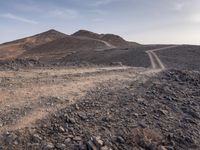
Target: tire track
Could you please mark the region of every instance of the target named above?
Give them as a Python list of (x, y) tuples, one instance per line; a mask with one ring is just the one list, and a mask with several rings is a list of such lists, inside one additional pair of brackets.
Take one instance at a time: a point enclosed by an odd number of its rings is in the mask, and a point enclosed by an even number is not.
[(148, 55), (150, 59), (151, 64), (151, 68), (154, 70), (165, 70), (166, 68), (162, 61), (160, 59), (155, 52), (157, 51), (164, 50), (176, 47), (178, 46), (169, 46), (167, 47), (156, 49), (146, 51), (146, 52)]

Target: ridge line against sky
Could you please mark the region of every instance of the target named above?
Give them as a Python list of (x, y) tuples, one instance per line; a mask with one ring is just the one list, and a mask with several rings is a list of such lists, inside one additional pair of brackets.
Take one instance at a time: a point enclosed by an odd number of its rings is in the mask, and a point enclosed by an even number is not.
[(0, 43), (1, 43), (32, 35), (51, 29), (55, 29), (65, 33), (70, 34), (80, 29), (84, 29), (99, 33), (111, 33), (119, 35), (130, 41), (134, 41), (146, 44), (162, 43), (167, 44), (171, 43), (176, 44), (200, 44), (200, 0), (119, 0), (55, 0), (14, 0), (2, 0), (0, 3), (0, 34), (2, 35), (0, 38)]

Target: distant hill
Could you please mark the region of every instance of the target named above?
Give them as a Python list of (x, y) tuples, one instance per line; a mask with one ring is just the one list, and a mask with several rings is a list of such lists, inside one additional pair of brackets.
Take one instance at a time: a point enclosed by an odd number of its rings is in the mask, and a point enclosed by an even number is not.
[(102, 39), (100, 38), (104, 35), (100, 34), (98, 34), (90, 31), (84, 30), (80, 30), (76, 32), (71, 35), (74, 36), (87, 37), (97, 39)]
[(122, 47), (132, 47), (139, 46), (141, 45), (135, 42), (129, 42), (125, 40), (121, 37), (117, 35), (111, 34), (99, 34), (85, 30), (80, 30), (78, 31), (73, 34), (72, 35), (72, 36), (76, 36), (85, 37), (93, 38), (107, 42), (111, 45), (112, 45), (119, 48)]
[(45, 44), (37, 46), (28, 51), (24, 52), (20, 57), (27, 58), (31, 58), (29, 57), (36, 58), (42, 60), (57, 60), (67, 56), (81, 51), (89, 54), (91, 51), (104, 49), (108, 49), (111, 47), (109, 47), (103, 42), (95, 39), (84, 37), (66, 36), (64, 38), (58, 39), (51, 42), (49, 42)]
[(46, 43), (57, 39), (62, 38), (66, 36), (66, 34), (60, 32), (53, 29), (49, 30), (45, 32), (40, 33), (29, 37), (24, 38), (9, 42), (5, 43), (3, 43), (3, 45), (12, 44), (18, 44), (18, 43), (26, 45), (26, 46), (31, 48), (32, 47)]
[(17, 40), (1, 44), (0, 47), (0, 60), (13, 59), (24, 53), (25, 51), (30, 50), (30, 49), (43, 44), (62, 38), (66, 36), (64, 33), (59, 32), (55, 30), (50, 30), (45, 32), (32, 36)]
[(141, 45), (134, 42), (129, 42), (125, 40), (121, 37), (117, 35), (111, 34), (99, 34), (84, 30), (80, 30), (72, 35), (67, 35), (58, 31), (54, 30), (50, 30), (45, 32), (32, 36), (17, 40), (5, 43), (0, 45), (0, 62), (10, 64), (9, 61), (12, 60), (12, 64), (19, 63), (25, 63), (30, 60), (33, 64), (37, 64), (37, 61), (48, 65), (54, 64), (65, 65), (72, 64), (76, 64), (80, 65), (86, 63), (98, 65), (103, 65), (116, 64), (120, 64), (138, 66), (145, 66), (149, 64), (145, 62), (149, 59), (147, 55), (143, 49), (147, 49)]

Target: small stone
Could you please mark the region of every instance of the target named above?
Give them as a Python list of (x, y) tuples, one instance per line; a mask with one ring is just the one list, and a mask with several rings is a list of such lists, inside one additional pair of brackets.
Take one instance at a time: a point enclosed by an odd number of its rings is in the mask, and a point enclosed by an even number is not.
[(73, 138), (75, 136), (71, 135), (66, 136), (69, 138)]
[(61, 132), (65, 132), (65, 130), (61, 125), (59, 128), (60, 133)]
[(91, 140), (87, 142), (87, 148), (90, 150), (99, 150), (99, 148), (94, 144), (92, 140)]
[(77, 103), (75, 106), (76, 110), (79, 110), (80, 109)]
[(141, 122), (140, 121), (139, 126), (143, 128), (147, 128), (147, 125), (143, 122)]
[(168, 111), (161, 109), (159, 109), (158, 112), (164, 115), (167, 115), (168, 113)]
[(160, 150), (167, 150), (167, 148), (163, 146), (161, 146), (157, 149)]
[(107, 146), (103, 146), (102, 148), (101, 146), (101, 150), (110, 150)]
[(103, 121), (105, 122), (109, 122), (111, 120), (107, 117), (103, 117), (102, 120)]
[(86, 150), (87, 148), (85, 144), (79, 144), (78, 146), (78, 150)]
[(76, 122), (74, 118), (69, 118), (68, 122), (72, 124), (75, 124)]
[(75, 141), (81, 141), (83, 139), (79, 136), (77, 136), (72, 139)]
[(125, 143), (125, 141), (123, 137), (119, 136), (117, 136), (116, 139), (117, 142), (120, 143)]
[(39, 149), (40, 145), (39, 143), (27, 143), (27, 145), (29, 149), (34, 149), (32, 148), (36, 149)]
[(14, 145), (18, 145), (19, 144), (18, 141), (15, 140), (14, 143)]
[(66, 148), (66, 145), (61, 143), (57, 143), (56, 146), (57, 148), (62, 150)]
[(135, 116), (137, 119), (139, 115), (138, 113), (134, 113), (133, 116)]
[(136, 100), (140, 103), (143, 103), (145, 100), (143, 98), (139, 98)]
[(148, 115), (146, 112), (140, 115), (143, 116), (144, 116), (144, 117)]
[(100, 136), (97, 137), (93, 139), (96, 145), (101, 146), (103, 146), (104, 142), (102, 141)]
[(38, 134), (34, 134), (33, 136), (33, 140), (34, 142), (38, 142), (42, 141), (42, 136), (41, 138)]
[(72, 141), (70, 140), (72, 139), (68, 138), (66, 139), (65, 139), (64, 143), (67, 144)]
[(86, 114), (82, 113), (78, 113), (78, 115), (82, 120), (86, 120), (87, 118)]
[(50, 150), (54, 148), (54, 147), (53, 143), (49, 143), (45, 144), (45, 145), (43, 149), (44, 150)]

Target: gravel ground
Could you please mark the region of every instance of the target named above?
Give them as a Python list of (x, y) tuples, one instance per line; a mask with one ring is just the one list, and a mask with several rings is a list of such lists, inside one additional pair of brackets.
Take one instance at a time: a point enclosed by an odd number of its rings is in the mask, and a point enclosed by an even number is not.
[(170, 70), (164, 72), (153, 78), (149, 78), (140, 76), (137, 80), (127, 81), (123, 81), (117, 80), (99, 84), (96, 88), (91, 89), (85, 96), (77, 102), (57, 112), (45, 119), (37, 122), (37, 126), (14, 131), (5, 132), (2, 136), (1, 145), (2, 149), (55, 149), (106, 150), (112, 149), (117, 150), (131, 149), (136, 150), (165, 150), (200, 149), (200, 125), (200, 88), (200, 72)]
[(163, 62), (167, 68), (172, 68), (188, 70), (200, 70), (199, 63), (200, 65), (200, 46), (184, 45), (178, 47), (156, 52), (159, 57)]

